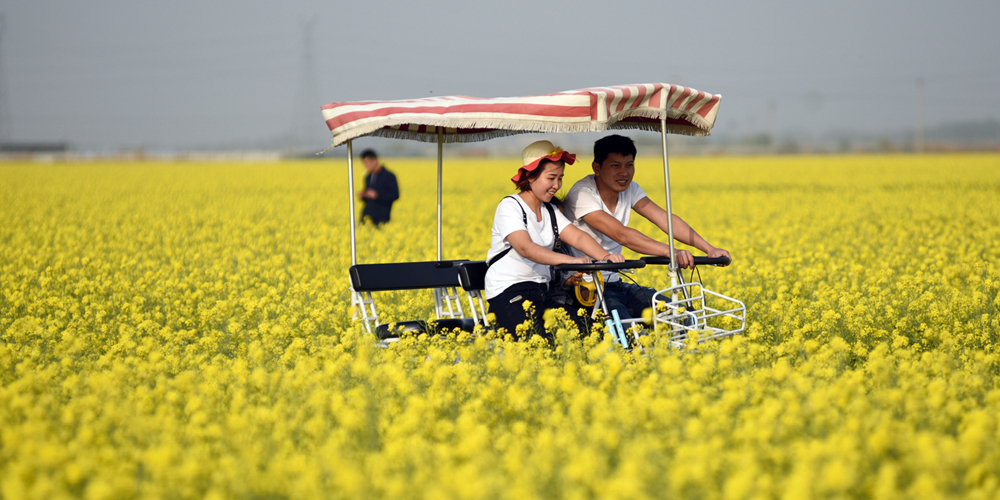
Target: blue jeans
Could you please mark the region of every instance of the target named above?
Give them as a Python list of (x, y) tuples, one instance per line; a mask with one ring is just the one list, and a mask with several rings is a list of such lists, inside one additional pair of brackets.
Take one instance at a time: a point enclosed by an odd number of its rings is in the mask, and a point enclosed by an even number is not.
[(605, 302), (609, 310), (617, 310), (620, 319), (641, 318), (643, 310), (652, 307), (652, 298), (656, 291), (652, 288), (621, 281), (607, 283), (603, 291)]

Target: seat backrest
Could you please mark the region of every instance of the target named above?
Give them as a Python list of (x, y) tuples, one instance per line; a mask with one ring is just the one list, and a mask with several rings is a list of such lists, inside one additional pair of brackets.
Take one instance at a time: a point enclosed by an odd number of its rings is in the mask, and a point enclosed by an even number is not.
[(475, 261), (471, 262), (466, 262), (459, 265), (459, 276), (460, 284), (464, 290), (468, 291), (481, 290), (485, 290), (485, 275), (489, 265), (484, 261)]
[(404, 290), (438, 288), (459, 286), (459, 265), (469, 261), (458, 260), (456, 261), (437, 261), (373, 264), (359, 264), (352, 266), (349, 271), (353, 288), (358, 292), (369, 292), (393, 290)]

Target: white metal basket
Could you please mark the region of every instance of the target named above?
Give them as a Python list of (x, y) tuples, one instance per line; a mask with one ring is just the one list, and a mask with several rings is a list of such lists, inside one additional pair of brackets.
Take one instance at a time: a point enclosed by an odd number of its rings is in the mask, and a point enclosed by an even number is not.
[(696, 332), (699, 343), (712, 339), (738, 334), (744, 332), (746, 320), (746, 308), (744, 303), (736, 299), (706, 289), (698, 282), (690, 282), (660, 290), (655, 293), (652, 300), (654, 329), (658, 334), (669, 336), (669, 340), (675, 347), (683, 347), (685, 341)]

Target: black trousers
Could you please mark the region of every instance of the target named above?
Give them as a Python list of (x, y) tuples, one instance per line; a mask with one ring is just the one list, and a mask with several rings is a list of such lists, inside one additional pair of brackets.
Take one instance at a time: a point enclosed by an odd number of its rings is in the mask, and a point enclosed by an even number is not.
[[(581, 333), (586, 336), (585, 323), (577, 314), (578, 308), (557, 299), (558, 293), (549, 293), (548, 284), (532, 282), (521, 282), (509, 287), (489, 301), (489, 312), (495, 315), (496, 320), (494, 327), (499, 330), (503, 329), (519, 340), (527, 340), (533, 335), (538, 335), (553, 343), (553, 336), (545, 331), (543, 315), (545, 310), (553, 308), (561, 308), (565, 309), (570, 318), (578, 324)], [(524, 335), (518, 335), (517, 326), (522, 324), (531, 319), (528, 329)], [(524, 305), (525, 300), (531, 301), (532, 306), (525, 312)]]
[[(544, 328), (543, 317), (546, 301), (547, 284), (532, 282), (523, 282), (512, 285), (496, 296), (489, 300), (489, 312), (495, 315), (495, 329), (503, 329), (519, 340), (529, 339), (531, 335), (536, 334), (547, 338)], [(525, 335), (518, 335), (516, 327), (530, 319), (529, 329)], [(524, 304), (526, 300), (531, 302), (532, 306), (529, 311), (525, 311)]]

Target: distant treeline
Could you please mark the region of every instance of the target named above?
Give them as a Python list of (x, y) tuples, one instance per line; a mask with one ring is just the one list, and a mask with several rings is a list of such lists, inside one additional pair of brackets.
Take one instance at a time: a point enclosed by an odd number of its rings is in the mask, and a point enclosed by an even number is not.
[(962, 142), (1000, 141), (1000, 121), (992, 120), (949, 123), (940, 125), (928, 129), (927, 134), (927, 138), (932, 140)]

